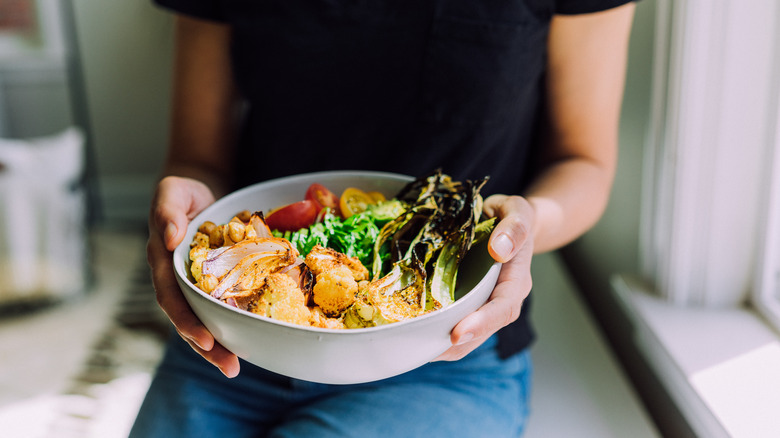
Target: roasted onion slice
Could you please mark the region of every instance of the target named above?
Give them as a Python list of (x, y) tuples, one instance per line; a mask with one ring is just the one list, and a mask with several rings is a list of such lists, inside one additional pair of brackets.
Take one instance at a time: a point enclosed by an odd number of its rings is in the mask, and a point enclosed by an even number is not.
[(202, 265), (202, 275), (211, 274), (218, 278), (222, 278), (244, 258), (249, 255), (257, 253), (263, 253), (288, 256), (297, 257), (298, 253), (291, 243), (285, 239), (273, 237), (249, 239), (242, 241), (224, 249), (220, 248), (209, 251), (207, 258)]

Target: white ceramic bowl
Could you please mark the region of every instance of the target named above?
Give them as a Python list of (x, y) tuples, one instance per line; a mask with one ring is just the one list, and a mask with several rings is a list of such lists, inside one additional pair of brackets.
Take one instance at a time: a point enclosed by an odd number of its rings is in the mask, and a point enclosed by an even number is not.
[(430, 361), (450, 347), (450, 332), (458, 322), (484, 304), (496, 283), (500, 266), (489, 255), (484, 243), (474, 246), (460, 266), (455, 304), (410, 320), (377, 327), (342, 330), (305, 327), (260, 316), (224, 304), (195, 287), (188, 275), (188, 257), (189, 245), (199, 225), (208, 220), (218, 224), (225, 223), (241, 210), (263, 211), (303, 199), (307, 187), (314, 182), (321, 183), (337, 194), (350, 185), (366, 191), (379, 191), (389, 198), (413, 178), (403, 175), (375, 172), (321, 172), (276, 179), (247, 187), (222, 198), (199, 214), (189, 225), (187, 234), (173, 255), (174, 267), (182, 292), (195, 313), (220, 343), (238, 356), (255, 365), (286, 376), (319, 383), (348, 384), (379, 380), (409, 371)]

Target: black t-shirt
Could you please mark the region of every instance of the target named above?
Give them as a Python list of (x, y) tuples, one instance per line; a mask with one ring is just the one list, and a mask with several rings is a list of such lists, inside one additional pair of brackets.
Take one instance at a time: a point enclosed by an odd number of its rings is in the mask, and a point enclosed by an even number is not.
[[(235, 167), (240, 186), (291, 174), (328, 170), (379, 170), (421, 176), (438, 167), (457, 180), (490, 177), (482, 192), (485, 196), (495, 193), (520, 194), (532, 172), (536, 131), (541, 115), (548, 27), (553, 14), (577, 14), (603, 10), (628, 2), (624, 0), (477, 0), (304, 1), (292, 0), (154, 0), (158, 4), (190, 16), (229, 24), (232, 29), (231, 53), (235, 80), (248, 104)], [(528, 346), (534, 337), (528, 321), (528, 300), (519, 320), (501, 331), (499, 349), (504, 358)]]

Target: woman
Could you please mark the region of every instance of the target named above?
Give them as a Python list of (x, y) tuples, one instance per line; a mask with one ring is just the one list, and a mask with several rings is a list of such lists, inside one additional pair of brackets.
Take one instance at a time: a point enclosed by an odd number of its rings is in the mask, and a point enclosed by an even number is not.
[[(580, 236), (598, 220), (606, 205), (616, 165), (618, 123), (633, 5), (624, 0), (517, 1), (415, 0), (382, 2), (267, 0), (156, 0), (176, 12), (176, 48), (171, 138), (164, 172), (151, 207), (148, 255), (158, 300), (181, 337), (172, 340), (133, 429), (132, 436), (463, 436), (518, 437), (527, 419), (531, 369), (528, 348), (533, 339), (526, 300), (531, 288), (531, 256), (557, 248)], [(218, 197), (252, 182), (293, 174), (334, 169), (382, 170), (420, 176), (438, 167), (458, 180), (489, 176), (484, 212), (500, 219), (489, 241), (489, 253), (504, 265), (489, 302), (459, 323), (451, 333), (452, 347), (433, 362), (401, 376), (374, 383), (340, 386), (320, 385), (273, 374), (243, 362), (219, 345), (187, 306), (174, 279), (170, 253), (184, 237), (189, 220)]]

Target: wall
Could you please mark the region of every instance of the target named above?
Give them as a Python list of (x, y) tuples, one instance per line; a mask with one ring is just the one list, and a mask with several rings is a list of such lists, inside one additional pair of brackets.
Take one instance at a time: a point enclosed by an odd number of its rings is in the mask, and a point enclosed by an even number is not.
[(0, 62), (0, 136), (12, 138), (26, 138), (44, 136), (59, 132), (73, 123), (67, 77), (63, 63), (56, 60), (37, 62), (25, 62), (23, 66), (17, 63)]
[(33, 34), (6, 32), (0, 33), (0, 136), (8, 138), (25, 138), (45, 136), (59, 132), (72, 124), (71, 101), (68, 86), (67, 64), (65, 54), (66, 39), (61, 18), (64, 10), (58, 0), (37, 0), (34, 16), (34, 25), (36, 30)]
[[(0, 136), (22, 138), (51, 135), (85, 119), (85, 128), (90, 130), (99, 197), (98, 208), (104, 224), (143, 226), (148, 206), (167, 140), (167, 129), (172, 40), (172, 15), (153, 6), (152, 0), (128, 0), (107, 2), (103, 0), (73, 0), (61, 3), (57, 0), (38, 0), (39, 14), (45, 40), (51, 53), (25, 52), (13, 57), (0, 56)], [(72, 39), (67, 32), (69, 15), (73, 18), (76, 46), (75, 55), (81, 57), (75, 75), (63, 54)]]
[(104, 221), (110, 224), (142, 225), (166, 145), (168, 123), (172, 38), (172, 17), (167, 12), (155, 7), (150, 0), (132, 0), (112, 1), (109, 6), (105, 0), (73, 0), (77, 35), (86, 85), (86, 99), (93, 137)]

